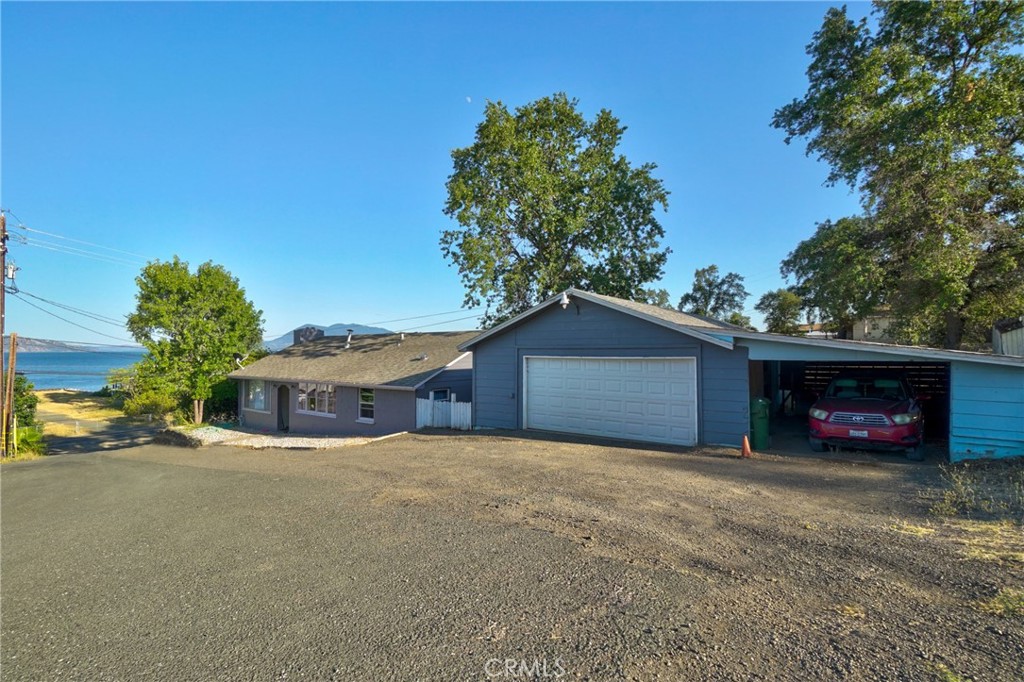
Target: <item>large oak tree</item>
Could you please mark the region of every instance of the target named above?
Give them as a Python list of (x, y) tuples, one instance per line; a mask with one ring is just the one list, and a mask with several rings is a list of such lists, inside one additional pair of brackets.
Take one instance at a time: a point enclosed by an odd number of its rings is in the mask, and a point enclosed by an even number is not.
[[(956, 347), (978, 344), (995, 319), (1024, 310), (1024, 58), (1020, 50), (1024, 27), (1024, 2), (1006, 2), (879, 2), (874, 7), (878, 27), (848, 18), (845, 9), (830, 9), (808, 48), (811, 61), (807, 94), (776, 111), (773, 124), (787, 132), (787, 142), (799, 137), (807, 140), (807, 151), (830, 164), (829, 183), (846, 183), (860, 191), (865, 215), (877, 237), (870, 250), (883, 271), (886, 290), (870, 294), (887, 302), (898, 319), (903, 340)], [(835, 236), (834, 226), (825, 225), (814, 238), (821, 243)]]
[(602, 110), (590, 121), (578, 110), (578, 101), (558, 93), (510, 111), (501, 101), (488, 103), (472, 145), (452, 151), (454, 169), (447, 182), (448, 199), (444, 211), (458, 226), (443, 232), (440, 242), (444, 255), (458, 268), (466, 291), (465, 306), (487, 305), (483, 323), (492, 324), (510, 318), (560, 290), (575, 287), (634, 300), (647, 300), (650, 291), (644, 286), (660, 278), (669, 250), (659, 248), (664, 232), (654, 214), (667, 206), (667, 191), (653, 175), (654, 163), (634, 166), (616, 150), (626, 129), (608, 110)]

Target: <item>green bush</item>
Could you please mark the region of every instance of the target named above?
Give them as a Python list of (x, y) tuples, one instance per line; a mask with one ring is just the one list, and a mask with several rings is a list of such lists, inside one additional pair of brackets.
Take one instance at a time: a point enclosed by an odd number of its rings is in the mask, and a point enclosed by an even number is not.
[(178, 398), (153, 389), (149, 389), (138, 394), (127, 397), (124, 401), (123, 410), (127, 416), (139, 416), (149, 414), (162, 417), (176, 410), (179, 406)]
[(43, 438), (42, 429), (35, 426), (22, 428), (19, 420), (19, 427), (17, 433), (17, 451), (21, 456), (28, 453), (39, 454), (45, 454), (45, 446)]
[(34, 392), (34, 385), (22, 375), (16, 375), (14, 385), (14, 395), (13, 399), (14, 411), (19, 427), (30, 427), (36, 425), (36, 411), (39, 398)]

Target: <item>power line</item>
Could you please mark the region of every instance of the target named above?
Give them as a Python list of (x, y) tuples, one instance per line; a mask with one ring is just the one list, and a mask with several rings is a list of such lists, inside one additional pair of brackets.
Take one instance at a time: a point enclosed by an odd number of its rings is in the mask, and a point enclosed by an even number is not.
[(147, 261), (151, 259), (143, 255), (79, 239), (68, 237), (54, 233), (36, 229), (26, 226), (12, 213), (11, 215), (18, 219), (19, 224), (16, 228), (24, 231), (31, 232), (49, 237), (72, 242), (134, 257), (143, 261)]
[(421, 329), (438, 326), (451, 323), (480, 317), (477, 315), (472, 315), (464, 317), (443, 321), (426, 325), (422, 325), (398, 331), (409, 332)]
[(41, 307), (22, 297), (15, 291), (10, 293), (24, 303), (36, 309), (71, 325), (98, 335), (126, 343), (131, 344), (131, 341), (100, 332), (76, 323)]
[[(365, 323), (365, 326), (371, 326), (401, 321), (415, 320), (453, 314), (465, 311), (467, 309), (460, 309), (456, 310), (404, 318), (399, 318), (387, 320)], [(265, 334), (263, 339), (276, 339), (295, 330), (290, 329), (280, 334)], [(481, 308), (473, 308), (467, 310), (474, 311), (484, 310)], [(468, 317), (458, 319), (469, 319), (472, 317), (477, 317), (477, 315), (473, 315)], [(441, 322), (440, 324), (445, 324), (448, 322)], [(429, 326), (436, 326), (434, 325), (426, 325)]]
[(102, 262), (121, 265), (126, 265), (134, 268), (139, 266), (143, 261), (133, 261), (103, 254), (91, 252), (86, 250), (31, 238), (20, 235), (15, 235), (16, 240), (23, 245), (35, 247), (66, 254), (78, 256)]
[[(393, 322), (421, 319), (464, 312), (466, 310), (461, 308), (457, 310), (411, 317), (394, 319), (368, 323), (368, 326)], [(481, 310), (481, 308), (474, 308), (468, 310)]]
[(91, 312), (81, 309), (44, 298), (20, 289), (16, 292), (56, 307), (114, 326), (124, 329), (126, 324), (124, 320), (119, 321), (115, 318), (111, 318), (100, 314)]

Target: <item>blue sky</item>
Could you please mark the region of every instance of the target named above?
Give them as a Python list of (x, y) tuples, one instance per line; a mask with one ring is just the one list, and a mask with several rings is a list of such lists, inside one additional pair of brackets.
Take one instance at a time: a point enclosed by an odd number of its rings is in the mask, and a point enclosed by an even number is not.
[[(671, 253), (662, 282), (675, 301), (691, 287), (694, 269), (713, 263), (746, 276), (749, 312), (762, 292), (784, 285), (777, 264), (820, 221), (857, 212), (857, 198), (845, 187), (823, 187), (827, 169), (769, 125), (774, 110), (805, 91), (806, 47), (829, 5), (816, 3), (538, 4), (2, 3), (2, 170), (0, 202), (25, 226), (66, 239), (28, 232), (36, 244), (10, 243), (20, 290), (117, 320), (134, 308), (135, 278), (146, 260), (179, 256), (194, 265), (211, 259), (233, 272), (264, 316), (267, 335), (278, 335), (304, 323), (373, 322), (459, 310), (464, 289), (438, 248), (451, 149), (470, 145), (487, 99), (514, 107), (561, 90), (576, 98), (587, 116), (607, 107), (628, 127), (621, 150), (635, 164), (653, 161), (671, 194), (668, 212), (660, 215)], [(31, 337), (115, 343), (8, 298), (7, 329)], [(88, 328), (127, 340), (124, 330), (28, 299)], [(466, 316), (455, 314), (386, 325), (397, 330)], [(439, 324), (428, 329), (474, 328), (473, 319)], [(108, 257), (103, 260), (66, 252), (67, 246)], [(850, 13), (867, 14), (870, 6), (859, 4)]]

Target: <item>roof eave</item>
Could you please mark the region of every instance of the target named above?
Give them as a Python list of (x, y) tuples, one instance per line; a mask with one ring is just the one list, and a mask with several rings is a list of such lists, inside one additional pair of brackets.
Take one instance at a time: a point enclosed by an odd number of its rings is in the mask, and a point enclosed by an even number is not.
[(844, 340), (799, 337), (761, 332), (738, 331), (731, 334), (740, 340), (761, 340), (807, 346), (815, 346), (845, 350), (854, 350), (887, 355), (901, 354), (906, 355), (914, 355), (951, 361), (960, 361), (1011, 366), (1024, 367), (1024, 358), (1019, 357), (954, 350), (861, 341), (852, 342)]

